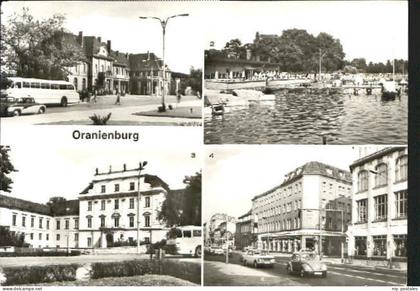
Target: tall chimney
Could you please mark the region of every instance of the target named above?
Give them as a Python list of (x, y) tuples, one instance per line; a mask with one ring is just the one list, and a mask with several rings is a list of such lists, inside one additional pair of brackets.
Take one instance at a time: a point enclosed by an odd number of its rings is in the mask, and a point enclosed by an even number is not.
[(107, 49), (109, 55), (111, 52), (111, 42), (109, 39), (107, 42)]
[(78, 44), (82, 47), (83, 47), (83, 33), (84, 32), (80, 31), (79, 32), (77, 39)]
[(123, 164), (123, 171), (126, 171), (126, 164)]
[(101, 37), (97, 37), (98, 42), (101, 43)]
[(109, 169), (109, 173), (113, 172), (112, 171), (112, 166), (110, 164)]
[(98, 167), (97, 169), (96, 167), (95, 175), (98, 175), (99, 173)]

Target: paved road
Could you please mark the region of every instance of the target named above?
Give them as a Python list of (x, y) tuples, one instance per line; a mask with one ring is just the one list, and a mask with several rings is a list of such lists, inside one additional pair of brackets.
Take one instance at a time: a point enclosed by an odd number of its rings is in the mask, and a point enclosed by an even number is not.
[[(111, 112), (112, 115), (108, 125), (179, 125), (183, 125), (190, 122), (193, 125), (201, 125), (200, 119), (163, 117), (163, 116), (154, 117), (133, 115), (135, 113), (156, 110), (161, 103), (161, 98), (154, 96), (148, 96), (128, 95), (121, 98), (121, 105), (114, 105), (116, 96), (97, 96), (97, 103), (89, 102), (91, 103), (84, 102), (71, 105), (67, 107), (53, 106), (48, 107), (45, 114), (39, 115), (28, 115), (16, 117), (7, 117), (1, 118), (2, 125), (41, 124), (53, 124), (70, 125), (74, 124), (81, 125), (88, 125), (93, 124), (89, 118), (92, 114), (105, 115)], [(185, 107), (192, 108), (194, 112), (201, 115), (202, 101), (194, 96), (183, 96), (180, 103), (176, 103), (176, 96), (167, 96), (166, 101), (167, 105), (171, 104), (175, 107)]]
[[(48, 265), (67, 264), (80, 264), (98, 262), (114, 262), (138, 259), (147, 259), (151, 257), (146, 254), (93, 254), (91, 255), (85, 255), (66, 257), (4, 257), (0, 258), (0, 267), (32, 266)], [(201, 263), (201, 258), (195, 258), (176, 256), (167, 257), (167, 259), (174, 259), (182, 261)]]
[(302, 278), (298, 276), (288, 275), (286, 269), (287, 258), (277, 258), (273, 268), (255, 269), (251, 267), (246, 267), (241, 265), (238, 254), (234, 254), (230, 259), (230, 264), (224, 264), (225, 256), (206, 256), (204, 263), (204, 285), (243, 285), (248, 285), (253, 286), (257, 285), (286, 286), (382, 286), (399, 286), (406, 285), (406, 273), (399, 271), (375, 269), (361, 266), (335, 265), (328, 265), (328, 278), (308, 277)]

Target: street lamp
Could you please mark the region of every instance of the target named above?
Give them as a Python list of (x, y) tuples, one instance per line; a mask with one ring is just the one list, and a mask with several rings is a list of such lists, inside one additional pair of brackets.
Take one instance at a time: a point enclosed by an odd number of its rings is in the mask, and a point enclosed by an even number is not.
[(319, 81), (321, 81), (321, 73), (322, 63), (322, 59), (327, 53), (327, 52), (326, 50), (323, 54), (321, 49), (320, 47), (319, 52)]
[(153, 17), (139, 16), (140, 19), (157, 19), (160, 23), (162, 28), (163, 42), (163, 50), (162, 55), (163, 55), (162, 59), (163, 65), (163, 80), (162, 101), (162, 110), (166, 112), (165, 97), (165, 83), (166, 79), (165, 64), (165, 41), (166, 27), (168, 22), (170, 18), (189, 16), (188, 12), (183, 14), (179, 14), (170, 16), (165, 19), (162, 19), (157, 17)]
[(137, 254), (141, 253), (140, 252), (140, 184), (141, 172), (147, 164), (147, 161), (145, 161), (139, 163), (138, 184), (137, 203)]

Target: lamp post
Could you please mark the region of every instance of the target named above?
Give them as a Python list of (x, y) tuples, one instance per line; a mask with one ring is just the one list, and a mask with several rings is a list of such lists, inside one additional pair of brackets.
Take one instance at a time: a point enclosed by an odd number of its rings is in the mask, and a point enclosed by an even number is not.
[(156, 19), (160, 22), (162, 29), (162, 37), (163, 35), (162, 42), (163, 42), (162, 49), (162, 54), (163, 70), (162, 68), (163, 74), (163, 80), (162, 101), (162, 110), (166, 112), (165, 97), (165, 84), (166, 78), (165, 57), (165, 41), (166, 27), (168, 22), (170, 18), (189, 16), (189, 15), (190, 14), (186, 13), (185, 14), (181, 14), (173, 15), (164, 19), (159, 18), (157, 17), (153, 17), (139, 16), (140, 19)]
[(137, 202), (137, 254), (141, 253), (140, 252), (140, 196), (140, 184), (141, 172), (147, 164), (147, 161), (146, 161), (139, 163), (138, 183)]
[(320, 47), (319, 52), (319, 81), (321, 81), (322, 62), (322, 58), (326, 55), (327, 51), (326, 50), (323, 54), (321, 49)]

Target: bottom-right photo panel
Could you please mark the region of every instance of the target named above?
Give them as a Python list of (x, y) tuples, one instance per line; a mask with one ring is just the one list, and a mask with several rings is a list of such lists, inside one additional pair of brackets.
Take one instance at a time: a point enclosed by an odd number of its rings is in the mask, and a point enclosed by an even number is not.
[(406, 146), (328, 146), (265, 145), (227, 146), (206, 146), (203, 186), (204, 258), (203, 273), (205, 286), (374, 286), (390, 286), (407, 285), (407, 175), (408, 155)]

